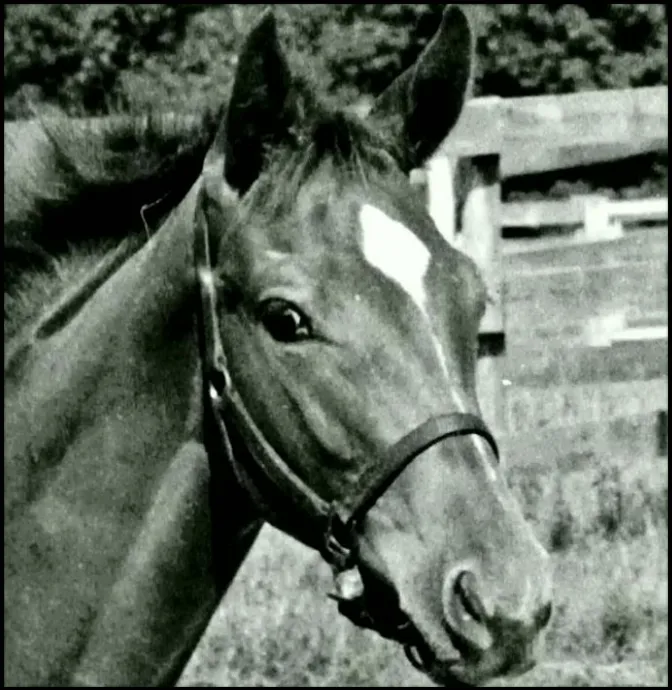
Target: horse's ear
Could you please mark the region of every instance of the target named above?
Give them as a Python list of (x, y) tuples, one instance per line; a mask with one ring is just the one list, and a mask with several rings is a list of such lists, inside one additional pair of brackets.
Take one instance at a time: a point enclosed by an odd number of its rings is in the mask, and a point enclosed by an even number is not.
[(391, 131), (394, 141), (404, 158), (403, 164), (407, 172), (422, 165), (428, 157), (432, 155), (456, 123), (471, 89), (474, 54), (474, 38), (470, 21), (461, 8), (450, 4), (444, 11), (439, 29), (420, 55), (417, 61), (393, 82), (391, 86), (377, 98), (369, 115), (370, 119)]
[(286, 61), (281, 51), (277, 35), (275, 16), (270, 8), (265, 10), (247, 37), (240, 54), (228, 109), (215, 144), (219, 153), (224, 154), (224, 176), (227, 183), (241, 195), (252, 185), (259, 175), (263, 165), (265, 148), (278, 143), (290, 128), (292, 117), (289, 105), (291, 77)]

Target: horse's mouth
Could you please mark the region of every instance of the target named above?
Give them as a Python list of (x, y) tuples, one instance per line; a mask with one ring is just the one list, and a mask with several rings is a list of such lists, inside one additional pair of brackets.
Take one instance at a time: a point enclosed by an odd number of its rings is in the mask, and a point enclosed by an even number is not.
[(407, 602), (405, 606), (399, 602), (398, 595), (383, 597), (384, 589), (371, 587), (366, 588), (367, 596), (335, 597), (339, 602), (339, 611), (357, 625), (375, 630), (383, 637), (394, 640), (402, 645), (410, 663), (437, 684), (446, 687), (479, 687), (501, 676), (517, 676), (531, 669), (534, 665), (530, 641), (510, 639), (505, 630), (493, 625), (490, 629), (491, 643), (477, 650), (467, 644), (457, 631), (452, 629), (448, 622), (433, 614), (433, 608), (422, 601)]
[(427, 640), (428, 636), (424, 634), (418, 625), (407, 614), (401, 613), (406, 622), (406, 634), (402, 644), (407, 658), (414, 668), (426, 675), (437, 684), (448, 687), (477, 687), (478, 681), (483, 679), (477, 678), (473, 668), (467, 657), (460, 652), (459, 646), (451, 633), (447, 630), (451, 648), (439, 657)]
[(413, 666), (440, 686), (461, 688), (478, 687), (501, 676), (517, 676), (528, 671), (534, 666), (534, 662), (530, 660), (525, 661), (515, 655), (509, 658), (502, 650), (489, 649), (482, 657), (475, 657), (463, 649), (459, 641), (451, 631), (447, 630), (452, 648), (450, 654), (440, 658), (432, 649), (416, 626), (412, 623), (414, 630), (412, 641), (404, 645), (406, 656)]
[(425, 674), (438, 684), (447, 687), (461, 687), (465, 688), (476, 687), (472, 682), (467, 681), (463, 672), (463, 659), (458, 655), (453, 659), (446, 661), (439, 661), (424, 642), (417, 642), (413, 644), (407, 644), (404, 649), (409, 662), (419, 671)]

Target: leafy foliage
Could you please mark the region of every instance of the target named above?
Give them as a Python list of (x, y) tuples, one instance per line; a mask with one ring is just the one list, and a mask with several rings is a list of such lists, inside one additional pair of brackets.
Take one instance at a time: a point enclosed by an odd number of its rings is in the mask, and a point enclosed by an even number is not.
[(649, 86), (667, 83), (667, 20), (665, 7), (659, 4), (617, 5), (583, 3), (579, 4), (515, 4), (485, 6), (481, 12), (481, 36), (478, 49), (482, 65), (480, 88), (482, 93), (511, 97), (549, 93), (565, 93), (591, 89)]
[[(161, 4), (45, 5), (5, 4), (5, 120), (30, 115), (30, 104), (56, 104), (70, 114), (89, 115), (154, 108), (171, 109), (200, 109), (221, 104), (229, 90), (242, 37), (261, 10), (256, 5)], [(495, 94), (505, 97), (667, 84), (667, 7), (662, 4), (552, 4), (497, 4), (469, 6), (478, 32), (475, 95)], [(276, 7), (280, 36), (293, 68), (310, 67), (317, 82), (339, 102), (354, 103), (374, 97), (414, 60), (439, 25), (442, 9), (441, 4), (289, 4)]]
[(183, 31), (187, 16), (203, 9), (205, 5), (123, 4), (79, 5), (64, 4), (38, 5), (5, 5), (5, 118), (23, 115), (26, 106), (21, 91), (28, 85), (32, 99), (56, 104), (73, 114), (102, 114), (125, 108), (128, 98), (119, 87), (122, 71), (140, 67), (152, 56), (173, 51), (183, 38)]
[[(174, 108), (191, 104), (192, 89), (220, 84), (219, 92), (230, 83), (241, 38), (260, 10), (254, 5), (167, 4), (33, 5), (5, 4), (5, 117), (16, 116), (16, 94), (28, 84), (36, 88), (40, 100), (56, 103), (69, 111), (98, 114), (129, 107), (136, 95), (128, 87), (139, 74), (164, 83), (163, 101)], [(509, 4), (472, 6), (471, 11), (479, 33), (477, 93), (509, 96), (570, 92), (590, 88), (619, 88), (667, 83), (667, 6), (660, 4), (578, 4)], [(316, 61), (316, 77), (331, 91), (347, 101), (378, 93), (403, 69), (411, 63), (439, 25), (442, 8), (440, 4), (331, 4), (327, 5), (281, 5), (277, 9), (282, 42), (290, 47), (290, 61), (300, 64)]]

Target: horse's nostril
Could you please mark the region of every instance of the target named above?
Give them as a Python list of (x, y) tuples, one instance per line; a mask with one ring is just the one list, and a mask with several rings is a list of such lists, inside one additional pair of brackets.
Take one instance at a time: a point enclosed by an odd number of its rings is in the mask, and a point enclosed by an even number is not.
[(550, 621), (552, 613), (552, 604), (549, 602), (540, 609), (537, 614), (535, 618), (535, 622), (537, 626), (537, 629), (542, 629), (546, 627)]
[(476, 622), (484, 624), (487, 618), (487, 614), (485, 608), (477, 590), (477, 581), (475, 575), (469, 571), (462, 571), (455, 580), (454, 587), (454, 592), (465, 612), (471, 616)]
[(486, 652), (494, 643), (493, 633), (490, 628), (492, 618), (480, 593), (481, 584), (475, 574), (466, 568), (452, 571), (445, 579), (443, 590), (444, 623), (450, 635), (451, 641), (463, 657), (473, 655), (480, 655)]

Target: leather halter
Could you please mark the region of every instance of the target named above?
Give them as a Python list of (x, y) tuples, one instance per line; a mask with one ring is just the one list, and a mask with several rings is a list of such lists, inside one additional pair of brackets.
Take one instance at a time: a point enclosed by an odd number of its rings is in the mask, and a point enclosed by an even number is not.
[(200, 344), (203, 370), (204, 442), (210, 463), (215, 463), (222, 453), (227, 457), (237, 478), (253, 495), (258, 493), (246, 471), (235, 459), (227, 430), (227, 423), (235, 428), (262, 474), (284, 498), (290, 500), (301, 513), (312, 520), (323, 532), (322, 555), (338, 574), (356, 565), (356, 530), (362, 518), (406, 467), (423, 451), (449, 437), (479, 435), (488, 442), (497, 458), (500, 454), (495, 440), (482, 418), (470, 413), (452, 413), (431, 417), (391, 446), (385, 454), (367, 466), (358, 479), (359, 488), (340, 500), (328, 501), (321, 497), (297, 475), (266, 439), (246, 409), (232, 382), (218, 326), (216, 292), (212, 273), (207, 221), (199, 205), (195, 221), (194, 259), (200, 289), (201, 307), (199, 315)]

